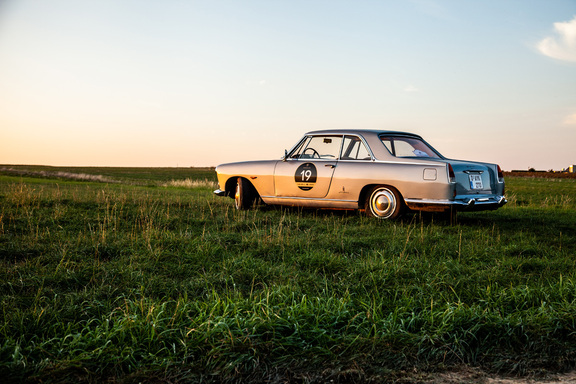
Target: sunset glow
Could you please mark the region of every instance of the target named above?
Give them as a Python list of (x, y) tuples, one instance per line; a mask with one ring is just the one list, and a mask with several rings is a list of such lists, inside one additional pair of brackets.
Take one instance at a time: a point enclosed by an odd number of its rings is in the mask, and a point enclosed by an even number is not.
[(57, 0), (46, 2), (31, 0), (8, 0), (0, 3), (0, 164), (90, 165), (104, 166), (212, 166), (231, 161), (278, 158), (307, 131), (332, 128), (372, 128), (409, 131), (421, 135), (447, 157), (499, 163), (503, 169), (562, 169), (576, 162), (576, 3), (572, 0), (545, 2), (508, 1), (458, 2), (443, 0), (369, 1), (189, 1), (111, 0), (89, 1)]

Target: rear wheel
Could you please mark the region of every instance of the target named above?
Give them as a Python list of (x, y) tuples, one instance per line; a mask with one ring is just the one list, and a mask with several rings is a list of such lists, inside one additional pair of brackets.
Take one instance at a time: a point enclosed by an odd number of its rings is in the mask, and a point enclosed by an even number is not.
[(254, 202), (256, 196), (252, 186), (246, 179), (242, 178), (238, 178), (237, 180), (234, 198), (235, 204), (236, 209), (241, 210), (245, 210), (251, 208)]
[(371, 190), (365, 203), (365, 211), (369, 216), (381, 219), (395, 219), (401, 216), (404, 210), (404, 205), (401, 197), (398, 191), (391, 187), (383, 186), (376, 186)]

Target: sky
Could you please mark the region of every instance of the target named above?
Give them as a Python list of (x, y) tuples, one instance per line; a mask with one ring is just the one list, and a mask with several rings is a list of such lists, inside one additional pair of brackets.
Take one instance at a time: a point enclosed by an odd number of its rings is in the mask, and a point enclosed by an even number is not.
[(312, 130), (357, 128), (397, 130), (420, 134), (446, 157), (497, 163), (505, 170), (534, 168), (561, 170), (576, 162), (576, 0), (283, 0), (0, 0), (0, 164), (169, 167), (212, 166), (227, 162), (279, 158), (307, 132)]

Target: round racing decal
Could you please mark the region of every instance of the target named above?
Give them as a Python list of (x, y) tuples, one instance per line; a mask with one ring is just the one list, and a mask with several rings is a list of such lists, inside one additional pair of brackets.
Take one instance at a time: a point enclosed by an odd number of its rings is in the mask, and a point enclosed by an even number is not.
[(312, 163), (305, 163), (298, 167), (295, 174), (295, 181), (297, 186), (302, 190), (307, 191), (313, 188), (316, 182), (317, 176), (317, 171), (315, 165)]

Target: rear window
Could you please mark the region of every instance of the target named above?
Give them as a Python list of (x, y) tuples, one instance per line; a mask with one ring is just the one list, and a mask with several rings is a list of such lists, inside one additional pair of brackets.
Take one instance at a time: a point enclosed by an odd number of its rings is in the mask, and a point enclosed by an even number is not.
[(442, 158), (441, 155), (423, 141), (416, 138), (396, 136), (383, 136), (379, 138), (391, 154), (398, 157), (434, 158)]

